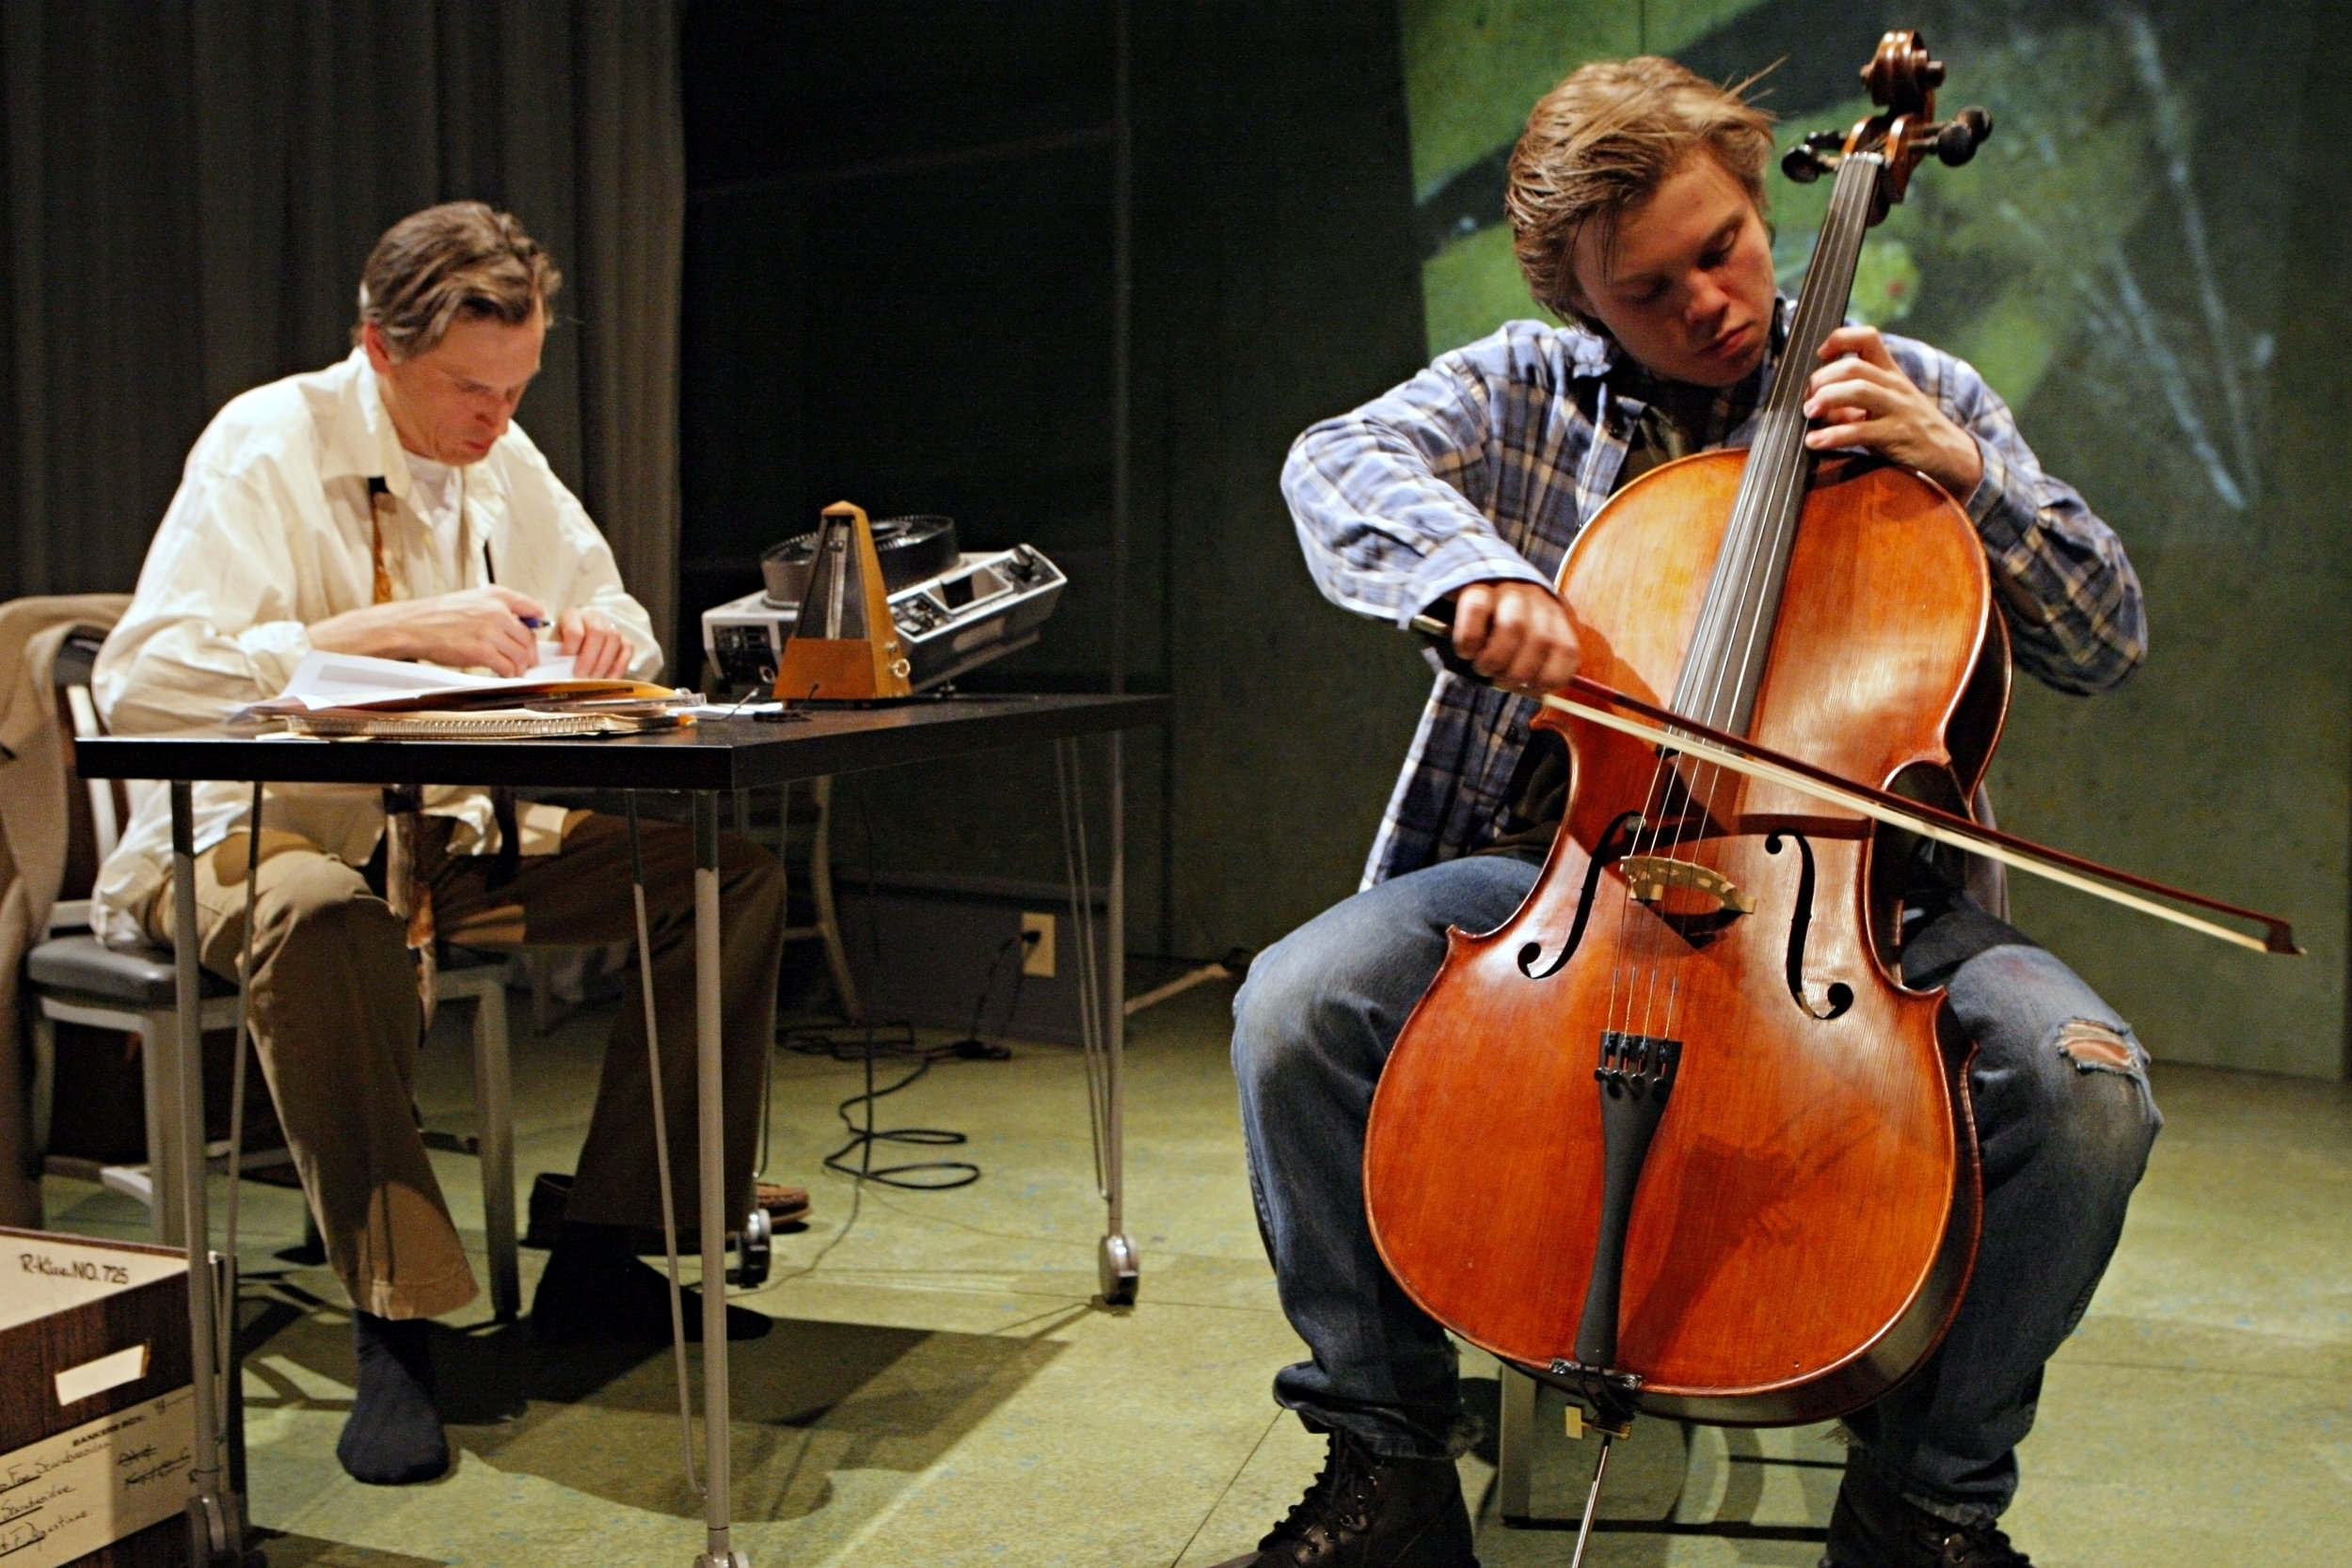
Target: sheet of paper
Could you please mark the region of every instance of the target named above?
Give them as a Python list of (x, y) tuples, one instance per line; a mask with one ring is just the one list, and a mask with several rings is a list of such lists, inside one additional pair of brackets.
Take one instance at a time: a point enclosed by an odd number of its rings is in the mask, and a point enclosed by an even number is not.
[(517, 678), (470, 673), (432, 664), (315, 651), (307, 656), (279, 697), (310, 709), (362, 705), (367, 703), (446, 692), (473, 691), (574, 678), (574, 660), (567, 656), (547, 659)]
[(194, 1429), (193, 1388), (184, 1386), (0, 1456), (0, 1559), (11, 1568), (56, 1568), (88, 1556), (115, 1541), (183, 1512), (189, 1497)]
[(771, 715), (782, 711), (784, 704), (776, 701), (708, 702), (684, 706), (681, 711), (698, 718), (722, 719), (753, 719), (764, 714)]

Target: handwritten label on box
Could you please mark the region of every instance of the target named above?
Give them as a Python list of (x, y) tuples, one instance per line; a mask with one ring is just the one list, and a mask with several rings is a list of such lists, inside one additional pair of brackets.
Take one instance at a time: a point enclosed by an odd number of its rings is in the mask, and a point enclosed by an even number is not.
[(0, 1245), (0, 1331), (64, 1311), (186, 1271), (185, 1257), (128, 1250), (46, 1235), (35, 1240), (13, 1236)]
[(185, 1386), (0, 1456), (0, 1562), (10, 1568), (56, 1568), (184, 1511), (189, 1498), (194, 1431), (193, 1389)]

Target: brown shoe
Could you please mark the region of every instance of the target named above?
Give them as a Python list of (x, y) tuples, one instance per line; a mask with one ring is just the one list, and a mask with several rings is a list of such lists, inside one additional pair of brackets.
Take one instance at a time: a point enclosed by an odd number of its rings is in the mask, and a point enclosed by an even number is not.
[(811, 1198), (808, 1190), (803, 1187), (760, 1181), (755, 1184), (755, 1199), (757, 1206), (768, 1213), (772, 1224), (780, 1225), (805, 1222), (811, 1212)]
[[(573, 1180), (569, 1173), (543, 1172), (536, 1176), (529, 1198), (527, 1228), (520, 1244), (544, 1251), (552, 1248), (560, 1237)], [(813, 1209), (807, 1188), (760, 1181), (755, 1184), (755, 1202), (769, 1216), (771, 1227), (805, 1224)], [(641, 1255), (660, 1254), (665, 1249), (659, 1227), (644, 1227), (634, 1232), (633, 1239)], [(691, 1229), (681, 1229), (678, 1240), (681, 1252), (698, 1251), (699, 1240)]]

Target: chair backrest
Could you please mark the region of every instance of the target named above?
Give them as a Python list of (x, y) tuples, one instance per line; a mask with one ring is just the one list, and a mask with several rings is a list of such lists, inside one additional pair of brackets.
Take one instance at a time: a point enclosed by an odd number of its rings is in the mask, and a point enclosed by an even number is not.
[(91, 673), (105, 634), (102, 629), (80, 626), (69, 633), (58, 649), (52, 674), (68, 781), (67, 798), (68, 843), (64, 876), (49, 924), (51, 932), (87, 927), (89, 902), (100, 867), (115, 847), (129, 816), (128, 797), (121, 780), (82, 780), (74, 767), (74, 740), (104, 734), (90, 690)]

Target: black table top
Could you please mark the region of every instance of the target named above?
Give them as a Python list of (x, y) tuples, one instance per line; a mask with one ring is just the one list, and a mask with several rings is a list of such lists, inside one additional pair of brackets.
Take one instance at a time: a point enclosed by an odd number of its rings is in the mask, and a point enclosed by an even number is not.
[(328, 741), (243, 736), (203, 732), (174, 736), (90, 737), (75, 742), (75, 768), (82, 777), (286, 783), (418, 784), (723, 791), (919, 762), (1013, 745), (1143, 726), (1166, 721), (1173, 707), (1168, 696), (958, 696), (889, 707), (818, 711), (797, 723), (707, 719), (686, 729), (628, 736), (502, 740)]

